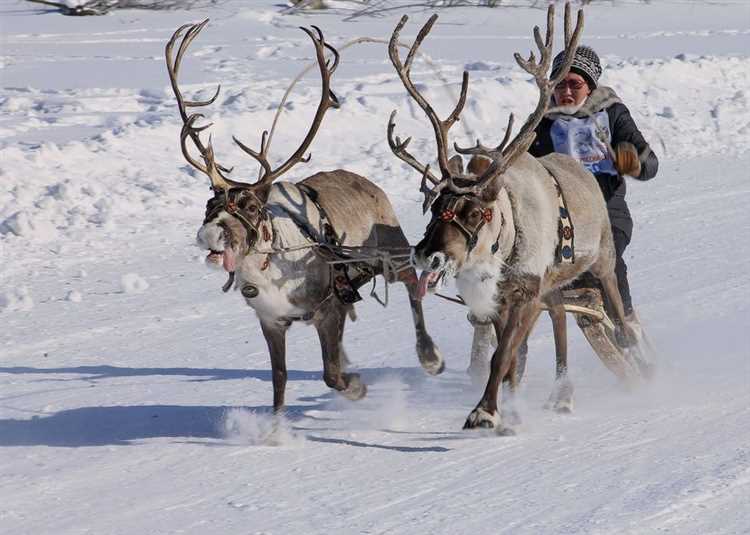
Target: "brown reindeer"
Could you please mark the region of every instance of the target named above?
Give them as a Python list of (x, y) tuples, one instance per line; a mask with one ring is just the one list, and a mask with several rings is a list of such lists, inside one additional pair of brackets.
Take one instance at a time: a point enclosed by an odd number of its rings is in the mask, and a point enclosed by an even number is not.
[[(253, 183), (234, 181), (227, 177), (229, 170), (216, 162), (210, 140), (205, 145), (199, 135), (207, 126), (195, 125), (202, 115), (198, 113), (188, 114), (187, 108), (212, 104), (220, 92), (205, 101), (189, 101), (184, 99), (177, 82), (180, 63), (188, 47), (205, 25), (184, 25), (176, 31), (166, 47), (166, 59), (170, 78), (183, 122), (180, 147), (187, 161), (210, 178), (214, 198), (209, 201), (204, 221), (198, 233), (198, 244), (209, 251), (207, 262), (223, 265), (230, 278), (224, 289), (239, 288), (247, 304), (255, 310), (270, 351), (275, 412), (283, 407), (287, 373), (285, 359), (285, 335), (291, 324), (298, 321), (313, 325), (317, 330), (321, 344), (325, 384), (350, 399), (357, 400), (365, 395), (366, 387), (358, 374), (342, 371), (346, 358), (341, 344), (347, 314), (353, 316), (353, 302), (358, 299), (357, 288), (384, 271), (384, 261), (376, 259), (337, 267), (330, 264), (334, 251), (349, 248), (411, 251), (389, 201), (383, 191), (365, 178), (342, 169), (317, 173), (297, 183), (275, 181), (298, 163), (310, 159), (303, 156), (312, 142), (328, 109), (338, 107), (338, 102), (330, 87), (330, 79), (339, 62), (339, 54), (324, 38), (320, 30), (302, 28), (313, 41), (322, 81), (321, 98), (311, 126), (297, 150), (283, 163), (273, 169), (268, 159), (267, 132), (263, 132), (260, 150), (256, 152), (234, 138), (235, 142), (261, 165), (260, 179)], [(407, 286), (417, 339), (417, 352), (420, 362), (429, 374), (439, 374), (444, 368), (443, 359), (425, 328), (422, 307), (417, 295), (417, 279), (414, 267), (388, 273), (391, 279), (403, 282)], [(189, 139), (197, 149), (203, 162), (192, 156), (188, 148)], [(184, 31), (175, 59), (171, 52)], [(326, 51), (330, 52), (332, 59), (326, 61)]]
[[(607, 211), (595, 178), (572, 158), (556, 153), (537, 159), (526, 153), (534, 138), (534, 130), (547, 109), (553, 89), (570, 67), (583, 25), (583, 12), (579, 11), (575, 30), (571, 32), (569, 5), (565, 10), (565, 63), (558, 77), (548, 78), (553, 41), (554, 5), (550, 5), (547, 15), (547, 29), (544, 41), (538, 27), (534, 27), (534, 37), (541, 54), (538, 63), (533, 52), (527, 60), (515, 53), (516, 62), (535, 79), (540, 94), (537, 106), (514, 138), (510, 139), (513, 121), (511, 114), (503, 141), (496, 147), (485, 147), (479, 140), (474, 147), (463, 149), (454, 144), (457, 153), (474, 156), (471, 172), (464, 174), (459, 154), (449, 159), (448, 130), (458, 119), (465, 103), (468, 86), (468, 73), (464, 72), (460, 98), (447, 119), (441, 121), (410, 79), (410, 67), (416, 51), (433, 26), (438, 15), (433, 15), (420, 31), (404, 62), (399, 57), (396, 44), (407, 17), (403, 17), (393, 32), (389, 49), (391, 61), (409, 94), (425, 112), (432, 125), (437, 142), (439, 178), (406, 151), (408, 141), (393, 137), (395, 111), (391, 116), (388, 129), (389, 142), (394, 153), (422, 173), (421, 191), (425, 194), (424, 210), (431, 206), (432, 216), (424, 237), (416, 247), (415, 255), (418, 266), (425, 270), (420, 281), (420, 292), (443, 276), (454, 275), (459, 292), (475, 317), (491, 318), (498, 340), (484, 394), (465, 422), (464, 428), (495, 427), (502, 432), (513, 433), (504, 423), (499, 409), (498, 394), (501, 383), (507, 383), (511, 396), (517, 388), (516, 351), (538, 316), (543, 302), (551, 309), (558, 355), (558, 383), (566, 380), (565, 317), (559, 290), (588, 270), (598, 277), (621, 325), (626, 325), (614, 271), (615, 254)], [(569, 251), (561, 250), (562, 218), (575, 224), (575, 257), (573, 262), (560, 261)], [(634, 334), (625, 327), (620, 337), (629, 344), (635, 342)], [(485, 165), (478, 165), (477, 158), (485, 160)]]

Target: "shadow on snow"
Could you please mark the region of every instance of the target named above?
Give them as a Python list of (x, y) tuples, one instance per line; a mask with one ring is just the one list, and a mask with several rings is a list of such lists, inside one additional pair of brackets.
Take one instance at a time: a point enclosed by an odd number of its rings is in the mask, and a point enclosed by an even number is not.
[[(0, 447), (27, 446), (78, 447), (112, 445), (128, 445), (141, 440), (158, 438), (205, 439), (224, 440), (223, 423), (228, 410), (236, 409), (272, 416), (271, 404), (254, 407), (153, 405), (98, 406), (62, 410), (48, 416), (36, 416), (29, 419), (0, 419)], [(48, 379), (62, 381), (88, 381), (122, 377), (162, 375), (193, 377), (195, 381), (207, 381), (251, 378), (271, 382), (271, 370), (255, 370), (199, 368), (130, 368), (104, 365), (54, 368), (0, 367), (0, 374), (73, 374), (77, 377)], [(369, 368), (358, 370), (368, 383), (396, 376), (408, 383), (414, 384), (424, 382), (424, 372), (419, 368)], [(302, 402), (309, 401), (313, 404), (286, 406), (285, 418), (291, 422), (314, 417), (305, 413), (326, 407), (334, 395), (329, 391), (321, 395), (301, 398)], [(387, 449), (405, 452), (437, 452), (450, 451), (441, 447), (429, 447), (385, 446), (309, 435), (308, 440), (315, 442)], [(322, 381), (321, 372), (288, 370), (289, 381)]]
[[(73, 447), (115, 445), (127, 445), (139, 440), (158, 438), (189, 438), (224, 439), (223, 420), (228, 410), (240, 409), (272, 415), (270, 407), (144, 405), (140, 406), (115, 406), (85, 407), (61, 411), (49, 416), (21, 420), (9, 419), (0, 421), (0, 446), (34, 446)], [(315, 407), (297, 405), (288, 408), (286, 417), (290, 420), (304, 418), (303, 412)]]
[[(39, 375), (78, 375), (82, 377), (64, 378), (51, 378), (46, 380), (53, 381), (84, 380), (86, 381), (124, 377), (161, 376), (177, 376), (192, 377), (191, 381), (201, 382), (205, 381), (234, 380), (251, 378), (271, 382), (272, 376), (270, 369), (233, 369), (211, 368), (188, 368), (184, 367), (166, 368), (136, 368), (101, 365), (99, 366), (85, 366), (50, 368), (38, 368), (21, 366), (9, 367), (0, 367), (0, 374)], [(425, 372), (417, 367), (352, 368), (352, 371), (362, 374), (363, 378), (370, 383), (386, 378), (398, 377), (408, 384), (421, 383), (426, 377)], [(322, 371), (288, 370), (288, 381), (322, 381)]]

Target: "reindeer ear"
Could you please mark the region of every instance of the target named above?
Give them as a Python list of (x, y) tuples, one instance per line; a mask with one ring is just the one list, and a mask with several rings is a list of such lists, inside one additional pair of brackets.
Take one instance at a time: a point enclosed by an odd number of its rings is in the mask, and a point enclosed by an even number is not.
[(479, 155), (473, 155), (468, 164), (467, 169), (468, 173), (477, 176), (481, 176), (488, 169), (492, 162), (489, 158)]
[(504, 180), (502, 175), (493, 179), (482, 189), (480, 194), (480, 198), (483, 202), (490, 203), (496, 200), (501, 190), (504, 185)]
[(457, 154), (449, 159), (448, 164), (448, 168), (450, 172), (453, 176), (460, 176), (464, 174), (463, 160), (462, 155)]
[(253, 193), (256, 197), (262, 204), (266, 203), (269, 195), (272, 184), (265, 184), (261, 183), (253, 188)]

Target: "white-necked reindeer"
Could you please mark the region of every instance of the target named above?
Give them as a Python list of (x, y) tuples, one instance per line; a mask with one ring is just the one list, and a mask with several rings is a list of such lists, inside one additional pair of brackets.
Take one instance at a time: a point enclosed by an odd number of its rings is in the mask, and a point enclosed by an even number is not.
[[(209, 201), (204, 221), (198, 233), (198, 244), (209, 251), (207, 261), (222, 265), (231, 276), (224, 288), (239, 287), (248, 305), (256, 311), (270, 352), (274, 395), (273, 408), (277, 411), (283, 407), (286, 381), (285, 332), (294, 321), (302, 321), (314, 325), (319, 335), (326, 384), (351, 400), (362, 399), (367, 389), (357, 373), (344, 373), (342, 338), (346, 317), (353, 312), (353, 298), (357, 287), (383, 272), (383, 261), (373, 261), (346, 269), (331, 267), (325, 254), (333, 246), (408, 250), (409, 246), (385, 193), (365, 178), (344, 170), (319, 172), (297, 183), (275, 181), (299, 162), (308, 161), (304, 156), (316, 134), (326, 111), (339, 105), (330, 87), (330, 79), (338, 64), (339, 53), (325, 41), (320, 30), (302, 28), (313, 41), (322, 81), (321, 98), (311, 126), (300, 146), (285, 162), (273, 169), (268, 159), (267, 132), (263, 133), (260, 150), (256, 152), (233, 138), (243, 150), (259, 162), (262, 171), (257, 183), (245, 183), (227, 179), (228, 170), (216, 162), (210, 139), (206, 146), (199, 135), (207, 126), (195, 125), (203, 116), (198, 113), (189, 114), (187, 108), (212, 104), (220, 91), (207, 101), (189, 101), (184, 99), (177, 82), (181, 61), (188, 47), (205, 25), (184, 25), (174, 33), (165, 50), (169, 74), (182, 119), (181, 148), (187, 161), (210, 178), (214, 198)], [(417, 352), (420, 362), (429, 374), (439, 374), (444, 368), (443, 359), (425, 328), (421, 304), (417, 295), (417, 277), (413, 266), (390, 275), (407, 286), (417, 339)], [(188, 140), (192, 142), (200, 153), (202, 163), (189, 153)], [(184, 31), (184, 36), (173, 59), (172, 50)], [(326, 49), (333, 55), (329, 62), (325, 57)]]
[[(538, 63), (533, 53), (527, 61), (515, 53), (517, 64), (534, 77), (540, 93), (537, 107), (511, 141), (512, 114), (503, 140), (497, 147), (485, 147), (478, 141), (475, 147), (463, 149), (454, 144), (457, 153), (483, 158), (487, 165), (475, 172), (464, 173), (460, 155), (449, 159), (448, 130), (458, 119), (465, 102), (468, 85), (468, 73), (464, 72), (460, 99), (447, 119), (441, 121), (410, 79), (410, 67), (416, 51), (433, 26), (438, 15), (433, 15), (420, 31), (404, 62), (400, 59), (396, 46), (400, 31), (408, 19), (404, 16), (393, 32), (389, 52), (393, 64), (408, 92), (423, 110), (431, 122), (436, 137), (440, 179), (405, 150), (408, 142), (393, 137), (394, 123), (392, 113), (388, 129), (389, 142), (394, 153), (422, 173), (422, 191), (425, 195), (425, 210), (431, 206), (432, 218), (415, 252), (417, 265), (425, 271), (420, 280), (421, 293), (443, 275), (455, 275), (457, 287), (464, 301), (477, 317), (491, 317), (498, 341), (484, 394), (465, 422), (464, 428), (497, 427), (501, 432), (513, 433), (512, 429), (504, 427), (497, 398), (501, 382), (509, 385), (511, 395), (516, 389), (516, 350), (537, 318), (543, 301), (551, 309), (558, 357), (557, 384), (567, 381), (565, 318), (559, 290), (588, 270), (599, 278), (621, 325), (625, 325), (623, 309), (614, 273), (615, 255), (607, 209), (595, 178), (570, 156), (553, 154), (537, 159), (526, 153), (535, 136), (535, 129), (547, 109), (553, 88), (569, 71), (583, 25), (583, 12), (579, 11), (575, 30), (571, 32), (569, 5), (565, 10), (565, 63), (559, 74), (553, 79), (548, 78), (553, 42), (554, 6), (550, 5), (547, 15), (547, 31), (544, 41), (538, 27), (534, 27), (534, 36), (541, 55)], [(575, 262), (559, 261), (562, 229), (561, 218), (571, 220), (575, 226)], [(626, 326), (620, 336), (629, 343), (634, 343), (634, 334)]]

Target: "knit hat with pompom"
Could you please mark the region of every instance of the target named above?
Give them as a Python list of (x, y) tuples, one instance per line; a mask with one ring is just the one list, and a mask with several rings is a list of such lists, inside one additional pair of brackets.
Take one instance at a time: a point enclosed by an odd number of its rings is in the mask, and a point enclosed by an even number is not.
[[(570, 71), (578, 74), (586, 80), (591, 90), (595, 89), (599, 78), (602, 72), (602, 69), (599, 57), (593, 49), (587, 46), (582, 45), (577, 48), (570, 70)], [(565, 57), (564, 51), (558, 54), (553, 60), (551, 77), (556, 76), (562, 66)]]

